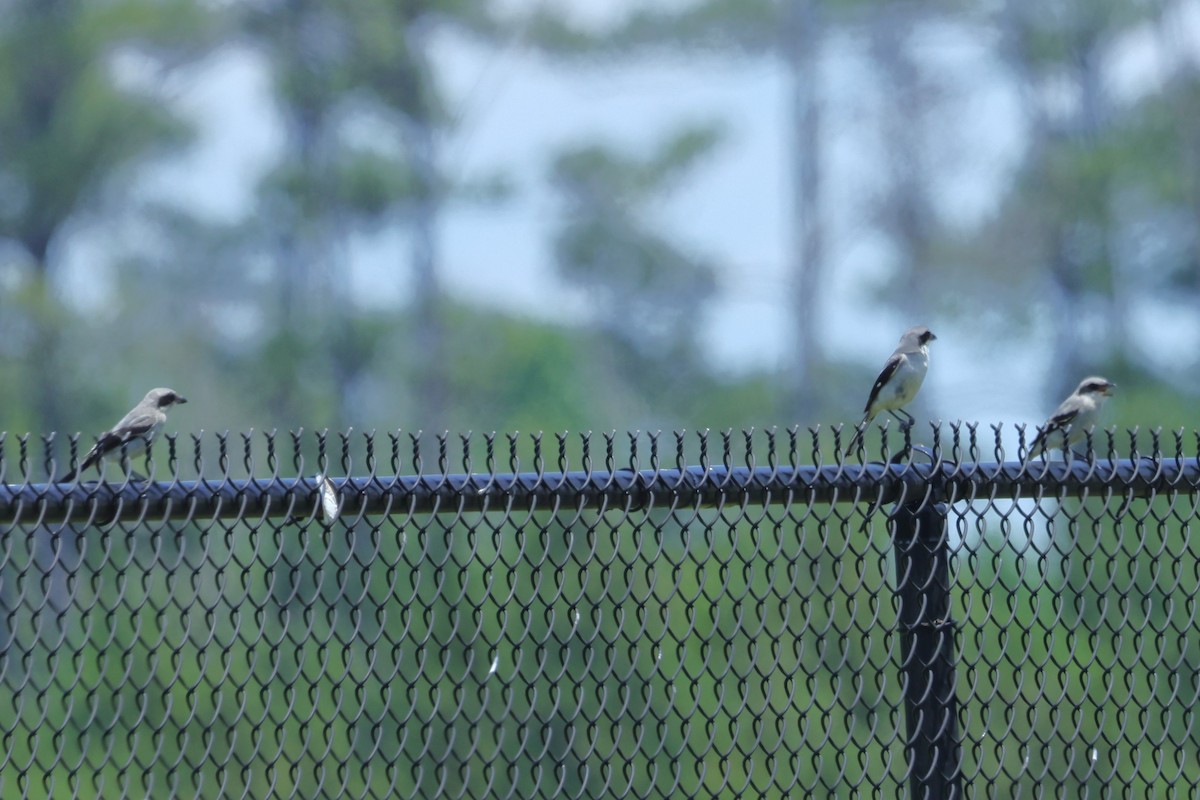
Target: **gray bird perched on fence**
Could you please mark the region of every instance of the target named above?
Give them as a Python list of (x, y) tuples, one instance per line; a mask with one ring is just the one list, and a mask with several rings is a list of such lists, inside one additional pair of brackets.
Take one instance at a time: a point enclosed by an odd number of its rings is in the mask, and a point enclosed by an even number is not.
[(79, 474), (96, 464), (102, 459), (116, 456), (122, 458), (144, 450), (166, 422), (166, 410), (175, 404), (187, 403), (186, 399), (173, 390), (166, 388), (154, 388), (110, 430), (100, 436), (95, 444), (84, 457), (78, 468), (67, 473), (58, 481), (70, 482)]
[(1080, 442), (1085, 440), (1097, 421), (1102, 405), (1117, 385), (1102, 377), (1092, 376), (1083, 380), (1069, 397), (1065, 399), (1038, 432), (1030, 447), (1029, 458), (1034, 457), (1053, 445), (1052, 437), (1061, 442), (1065, 431), (1064, 452)]
[(864, 409), (865, 414), (846, 452), (854, 452), (871, 422), (878, 414), (886, 411), (901, 422), (902, 430), (911, 428), (915, 420), (902, 408), (914, 399), (922, 384), (928, 369), (929, 359), (928, 343), (938, 338), (927, 327), (917, 326), (905, 331), (898, 345), (886, 362), (874, 384)]

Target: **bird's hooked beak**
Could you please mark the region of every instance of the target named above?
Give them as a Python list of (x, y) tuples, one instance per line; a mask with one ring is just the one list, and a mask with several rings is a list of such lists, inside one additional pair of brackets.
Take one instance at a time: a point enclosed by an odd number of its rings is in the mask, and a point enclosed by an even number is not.
[(1106, 396), (1112, 395), (1112, 390), (1116, 389), (1118, 385), (1112, 382), (1108, 382), (1103, 389), (1102, 393)]
[(179, 396), (177, 394), (176, 404), (186, 404), (188, 401), (185, 397)]

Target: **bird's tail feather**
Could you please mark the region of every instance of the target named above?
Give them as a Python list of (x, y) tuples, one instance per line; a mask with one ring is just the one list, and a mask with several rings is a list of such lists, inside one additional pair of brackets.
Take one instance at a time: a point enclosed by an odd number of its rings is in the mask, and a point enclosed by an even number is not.
[(1049, 441), (1052, 430), (1048, 429), (1043, 429), (1039, 427), (1038, 431), (1034, 439), (1031, 443), (1023, 460), (1023, 463), (1027, 463), (1035, 458), (1049, 449)]
[(89, 452), (75, 469), (70, 470), (60, 478), (56, 480), (60, 483), (67, 483), (73, 481), (78, 476), (97, 463), (100, 458), (100, 454), (93, 450)]
[(868, 413), (856, 427), (856, 433), (844, 451), (847, 456), (857, 452), (867, 429), (871, 421), (872, 417)]

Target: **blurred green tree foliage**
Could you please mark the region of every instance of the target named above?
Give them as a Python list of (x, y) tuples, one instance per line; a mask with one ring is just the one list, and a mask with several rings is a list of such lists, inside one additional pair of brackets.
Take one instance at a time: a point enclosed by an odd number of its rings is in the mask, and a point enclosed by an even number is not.
[[(665, 236), (652, 221), (652, 205), (717, 145), (721, 133), (711, 125), (680, 130), (643, 157), (633, 157), (596, 144), (580, 146), (557, 155), (551, 169), (552, 182), (559, 190), (565, 209), (555, 242), (558, 270), (566, 280), (584, 289), (594, 334), (588, 339), (587, 362), (620, 379), (652, 405), (670, 409), (672, 401), (683, 396), (703, 368), (699, 343), (706, 317), (706, 307), (715, 290), (716, 267)], [(640, 387), (653, 387), (649, 395)]]
[[(489, 3), (464, 3), (451, 0), (400, 4), (378, 0), (355, 2), (287, 2), (241, 3), (245, 31), (268, 58), (275, 77), (275, 98), (287, 132), (284, 158), (262, 183), (262, 202), (271, 230), (261, 231), (275, 243), (276, 285), (281, 287), (271, 339), (261, 352), (263, 369), (280, 370), (270, 410), (284, 424), (298, 424), (311, 412), (289, 388), (305, 381), (325, 386), (332, 420), (360, 417), (365, 410), (355, 401), (364, 391), (384, 338), (404, 334), (416, 417), (431, 425), (448, 424), (446, 300), (440, 287), (437, 243), (443, 209), (470, 187), (459, 185), (443, 164), (438, 146), (455, 124), (430, 55), (431, 37), (448, 29), (484, 37), (496, 33), (498, 27)], [(398, 264), (396, 272), (409, 271), (411, 322), (407, 327), (366, 322), (350, 300), (351, 266), (347, 253), (352, 234), (400, 226), (410, 243), (409, 264)], [(277, 350), (306, 355), (280, 360), (272, 356)]]
[(72, 363), (62, 352), (64, 331), (72, 322), (70, 312), (62, 306), (55, 282), (73, 230), (114, 216), (126, 200), (116, 181), (128, 181), (142, 162), (186, 141), (187, 129), (158, 96), (122, 76), (121, 58), (137, 60), (144, 69), (167, 67), (197, 56), (211, 43), (207, 12), (190, 0), (130, 0), (96, 3), (73, 0), (9, 0), (0, 7), (0, 148), (0, 247), (17, 275), (17, 289), (0, 295), (6, 327), (20, 337), (21, 346), (7, 352), (6, 427), (57, 430), (68, 425), (68, 399), (84, 388), (70, 380)]

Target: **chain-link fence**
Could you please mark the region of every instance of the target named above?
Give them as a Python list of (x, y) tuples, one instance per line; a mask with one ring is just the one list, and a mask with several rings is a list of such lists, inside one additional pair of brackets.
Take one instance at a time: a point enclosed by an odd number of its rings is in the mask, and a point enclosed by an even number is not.
[(1007, 458), (997, 430), (943, 430), (944, 443), (863, 462), (839, 457), (828, 432), (592, 436), (238, 435), (159, 441), (143, 480), (125, 478), (116, 463), (64, 485), (46, 482), (79, 456), (79, 443), (9, 437), (0, 442), (0, 797), (1003, 797), (1191, 797), (1199, 791), (1200, 545), (1191, 536), (1200, 490), (1200, 442), (1132, 434), (1120, 455), (1112, 434), (1091, 455), (1052, 461)]

